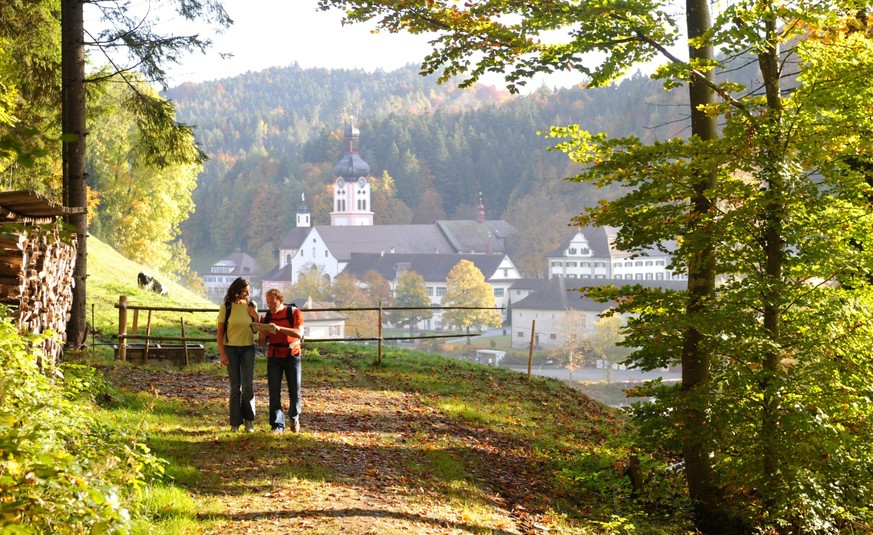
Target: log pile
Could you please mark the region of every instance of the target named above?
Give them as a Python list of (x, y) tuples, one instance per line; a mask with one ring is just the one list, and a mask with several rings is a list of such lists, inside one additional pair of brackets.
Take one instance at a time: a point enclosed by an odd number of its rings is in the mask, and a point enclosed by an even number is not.
[(60, 225), (56, 222), (50, 225), (33, 225), (11, 224), (0, 225), (0, 302), (10, 306), (17, 315), (17, 323), (22, 332), (43, 333), (50, 330), (56, 333), (52, 339), (46, 341), (43, 347), (47, 361), (55, 363), (59, 361), (65, 340), (66, 327), (72, 305), (73, 271), (76, 257), (75, 236), (63, 237)]

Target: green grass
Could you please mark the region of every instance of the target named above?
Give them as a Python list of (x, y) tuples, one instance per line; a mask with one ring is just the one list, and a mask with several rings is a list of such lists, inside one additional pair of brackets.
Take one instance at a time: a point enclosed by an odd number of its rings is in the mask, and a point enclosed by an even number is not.
[(175, 534), (194, 533), (199, 529), (197, 516), (198, 508), (198, 503), (187, 491), (177, 485), (156, 483), (145, 488), (142, 493), (141, 510), (141, 516), (150, 520), (138, 524), (133, 532), (146, 534), (155, 532), (154, 527), (158, 525), (162, 534)]
[[(118, 334), (119, 316), (118, 304), (121, 296), (127, 296), (129, 305), (182, 308), (214, 309), (216, 312), (201, 312), (193, 313), (169, 311), (154, 311), (151, 317), (151, 331), (153, 335), (176, 336), (181, 335), (181, 320), (185, 321), (186, 337), (203, 337), (214, 336), (217, 306), (206, 299), (191, 292), (158, 273), (152, 273), (169, 292), (164, 296), (140, 289), (137, 284), (137, 273), (151, 270), (127, 259), (109, 246), (94, 237), (88, 237), (88, 280), (86, 305), (89, 325), (97, 331), (95, 343), (117, 343), (112, 337)], [(137, 315), (137, 326), (139, 334), (144, 334), (148, 321), (148, 312), (140, 311)], [(128, 333), (133, 332), (134, 312), (128, 310)], [(112, 349), (102, 345), (102, 350), (98, 351), (104, 358), (111, 359)], [(213, 352), (213, 343), (207, 350)]]

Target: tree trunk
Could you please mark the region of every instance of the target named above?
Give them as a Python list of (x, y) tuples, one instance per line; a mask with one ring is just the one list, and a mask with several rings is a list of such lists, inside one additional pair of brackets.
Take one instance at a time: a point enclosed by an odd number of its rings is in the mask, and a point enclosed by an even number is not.
[[(63, 202), (65, 206), (76, 208), (87, 208), (86, 181), (85, 55), (84, 41), (83, 0), (62, 0), (61, 11), (62, 39), (62, 130), (65, 137), (62, 144), (63, 170)], [(75, 348), (84, 344), (87, 333), (86, 315), (87, 233), (87, 213), (69, 216), (68, 221), (77, 235), (77, 255), (73, 273), (73, 294), (71, 315), (66, 332), (66, 343), (68, 348)]]
[[(710, 398), (710, 376), (711, 356), (705, 346), (703, 334), (694, 327), (695, 317), (705, 312), (706, 300), (714, 291), (715, 263), (710, 224), (710, 215), (715, 208), (715, 199), (711, 198), (717, 179), (716, 170), (697, 168), (695, 173), (687, 233), (690, 242), (699, 245), (688, 259), (688, 299), (685, 310), (692, 326), (684, 333), (682, 353), (682, 389), (684, 401), (683, 451), (686, 475), (697, 524), (704, 532), (731, 531), (719, 493), (711, 458), (710, 434), (708, 417)], [(706, 80), (715, 80), (711, 70), (702, 75), (706, 78), (693, 77), (689, 87), (692, 135), (704, 141), (716, 139), (718, 135), (716, 118), (707, 116), (700, 107), (714, 102), (714, 94)], [(686, 18), (689, 40), (702, 36), (711, 26), (711, 19), (707, 0), (686, 0)], [(689, 45), (690, 59), (715, 59), (712, 46), (699, 48)]]
[[(782, 296), (780, 291), (785, 253), (783, 234), (785, 203), (785, 156), (782, 150), (782, 128), (769, 128), (771, 135), (765, 157), (764, 170), (767, 187), (765, 193), (764, 222), (765, 292), (763, 296), (763, 326), (772, 343), (764, 356), (761, 386), (762, 398), (762, 416), (760, 424), (760, 437), (763, 458), (762, 465), (765, 484), (761, 490), (766, 508), (770, 513), (779, 513), (775, 498), (782, 484), (780, 475), (779, 428), (778, 414), (780, 410), (779, 382), (778, 378), (780, 357), (777, 349), (781, 333), (781, 319)], [(778, 49), (776, 20), (771, 18), (766, 23), (769, 40), (773, 45), (757, 57), (763, 77), (768, 109), (767, 123), (774, 124), (782, 123), (782, 105)]]

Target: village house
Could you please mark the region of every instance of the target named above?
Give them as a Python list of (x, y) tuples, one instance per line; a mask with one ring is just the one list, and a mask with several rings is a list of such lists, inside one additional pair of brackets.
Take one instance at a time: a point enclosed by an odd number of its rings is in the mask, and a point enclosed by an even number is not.
[(287, 305), (294, 304), (304, 312), (304, 318), (303, 333), (304, 339), (319, 340), (341, 339), (345, 337), (345, 316), (338, 312), (328, 309), (335, 308), (335, 304), (331, 303), (313, 301), (310, 297), (302, 298), (290, 298), (286, 297), (284, 301)]
[[(507, 254), (389, 254), (353, 253), (344, 271), (360, 279), (369, 271), (375, 271), (388, 281), (393, 291), (396, 286), (397, 280), (404, 271), (411, 271), (420, 275), (424, 280), (427, 296), (432, 306), (440, 306), (446, 291), (446, 281), (451, 270), (462, 260), (468, 260), (483, 273), (486, 282), (492, 287), (495, 299), (495, 306), (500, 308), (501, 317), (504, 322), (508, 319), (507, 313), (511, 288), (514, 282), (522, 278)], [(420, 323), (419, 328), (426, 330), (439, 330), (443, 328), (440, 311), (434, 311), (434, 316)]]
[[(579, 291), (587, 287), (626, 284), (626, 280), (598, 279), (576, 279), (561, 277), (554, 277), (541, 287), (519, 301), (513, 301), (510, 314), (511, 330), (511, 347), (516, 348), (528, 347), (531, 341), (532, 327), (534, 328), (533, 339), (535, 347), (546, 349), (560, 345), (562, 341), (562, 327), (572, 313), (574, 323), (581, 324), (582, 332), (594, 333), (594, 323), (599, 319), (599, 315), (612, 306), (608, 303), (601, 303), (585, 296)], [(682, 281), (635, 280), (630, 284), (638, 284), (644, 287), (655, 287), (670, 290), (684, 290), (687, 284)]]
[[(260, 273), (260, 268), (255, 260), (247, 254), (238, 252), (218, 260), (210, 266), (208, 272), (202, 275), (208, 298), (212, 301), (218, 303), (224, 298), (228, 287), (237, 277), (244, 277), (250, 279)], [(260, 285), (252, 281), (252, 298), (258, 297), (260, 293)]]
[[(687, 280), (687, 274), (670, 271), (671, 255), (656, 248), (649, 248), (636, 254), (616, 249), (615, 240), (618, 229), (614, 227), (601, 227), (587, 226), (580, 229), (557, 248), (546, 255), (548, 266), (548, 278), (558, 277), (577, 279), (654, 280)], [(665, 251), (675, 250), (675, 243), (670, 242), (663, 244)]]

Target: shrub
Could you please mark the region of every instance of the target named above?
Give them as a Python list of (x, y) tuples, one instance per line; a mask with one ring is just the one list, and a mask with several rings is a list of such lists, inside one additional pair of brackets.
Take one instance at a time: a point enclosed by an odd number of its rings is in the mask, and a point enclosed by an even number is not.
[(4, 307), (0, 307), (0, 532), (25, 533), (72, 533), (95, 532), (126, 533), (131, 525), (127, 505), (150, 476), (162, 473), (162, 461), (150, 454), (147, 447), (134, 438), (101, 422), (95, 414), (92, 388), (103, 382), (94, 372), (70, 369), (69, 390), (58, 368), (38, 368), (38, 347), (45, 336), (19, 333)]

